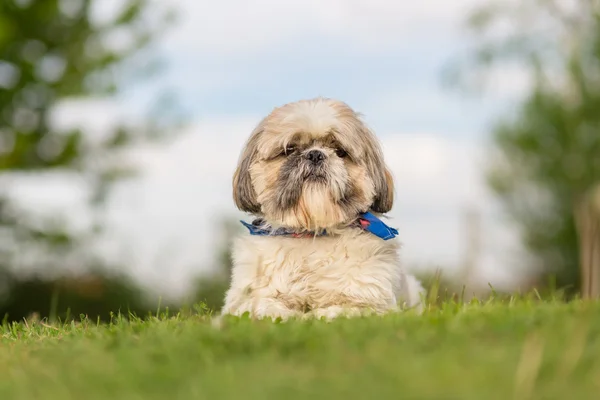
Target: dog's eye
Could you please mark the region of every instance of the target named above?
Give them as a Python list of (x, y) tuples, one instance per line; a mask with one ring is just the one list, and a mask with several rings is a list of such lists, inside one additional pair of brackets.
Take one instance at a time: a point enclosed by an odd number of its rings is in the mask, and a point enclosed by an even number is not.
[(339, 148), (335, 150), (336, 155), (341, 158), (343, 158), (347, 156), (347, 152), (343, 149)]
[(291, 145), (287, 145), (284, 151), (285, 156), (286, 155), (288, 155), (292, 153), (296, 150), (295, 146)]

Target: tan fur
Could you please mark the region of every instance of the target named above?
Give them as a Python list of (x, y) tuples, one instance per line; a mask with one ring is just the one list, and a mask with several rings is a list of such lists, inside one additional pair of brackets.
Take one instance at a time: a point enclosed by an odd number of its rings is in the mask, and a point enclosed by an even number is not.
[[(272, 111), (253, 131), (240, 158), (233, 180), (234, 198), (238, 208), (260, 216), (274, 227), (282, 226), (300, 231), (328, 230), (329, 236), (303, 239), (276, 236), (266, 237), (244, 235), (233, 245), (234, 262), (231, 287), (227, 294), (223, 313), (237, 315), (248, 312), (254, 317), (283, 318), (309, 316), (332, 318), (341, 315), (355, 316), (368, 312), (381, 313), (398, 309), (398, 305), (418, 306), (423, 289), (414, 277), (405, 274), (399, 265), (397, 239), (386, 241), (362, 230), (347, 227), (362, 211), (384, 213), (392, 209), (394, 194), (393, 177), (384, 162), (380, 146), (373, 134), (350, 107), (337, 100), (318, 98), (287, 104)], [(307, 165), (314, 168), (303, 159), (313, 149), (324, 155), (322, 180), (304, 180)], [(291, 159), (285, 151), (291, 147), (297, 158)], [(348, 156), (340, 156), (340, 147), (347, 151)]]
[(280, 237), (243, 236), (235, 243), (233, 257), (235, 268), (232, 278), (231, 288), (226, 297), (223, 313), (242, 316), (245, 312), (256, 318), (269, 317), (273, 318), (308, 317), (313, 316), (331, 318), (340, 315), (359, 315), (367, 313), (381, 314), (399, 309), (401, 305), (414, 306), (420, 303), (421, 288), (412, 276), (405, 275), (399, 266), (397, 241), (384, 241), (377, 237), (357, 230), (345, 230), (339, 236), (301, 239)]

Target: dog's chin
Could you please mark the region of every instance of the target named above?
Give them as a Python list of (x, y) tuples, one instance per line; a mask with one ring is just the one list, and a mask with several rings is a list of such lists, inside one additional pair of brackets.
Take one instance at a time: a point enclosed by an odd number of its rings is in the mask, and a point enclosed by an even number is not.
[(314, 174), (310, 174), (304, 181), (301, 194), (296, 205), (290, 209), (284, 210), (277, 210), (277, 217), (265, 215), (266, 219), (274, 225), (280, 225), (300, 231), (319, 231), (338, 226), (346, 222), (348, 217), (341, 206), (336, 202), (327, 179), (324, 175)]

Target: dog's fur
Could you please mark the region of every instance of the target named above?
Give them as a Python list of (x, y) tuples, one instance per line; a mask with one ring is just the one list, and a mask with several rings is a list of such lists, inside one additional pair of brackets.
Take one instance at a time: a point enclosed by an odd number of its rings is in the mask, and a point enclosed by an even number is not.
[[(241, 236), (234, 244), (232, 281), (221, 313), (237, 315), (248, 313), (255, 318), (323, 317), (330, 319), (341, 315), (354, 316), (369, 313), (379, 314), (399, 309), (402, 305), (419, 307), (423, 289), (415, 278), (403, 272), (399, 260), (397, 239), (384, 240), (370, 233), (349, 226), (361, 212), (386, 213), (392, 208), (394, 197), (393, 177), (385, 164), (380, 146), (375, 136), (347, 104), (333, 99), (317, 98), (287, 104), (272, 111), (253, 131), (242, 153), (233, 180), (234, 199), (238, 208), (261, 218), (274, 228), (283, 227), (300, 233), (327, 231), (327, 235), (308, 238), (295, 238), (284, 236)], [(315, 149), (323, 160), (317, 164), (310, 161), (307, 154)]]

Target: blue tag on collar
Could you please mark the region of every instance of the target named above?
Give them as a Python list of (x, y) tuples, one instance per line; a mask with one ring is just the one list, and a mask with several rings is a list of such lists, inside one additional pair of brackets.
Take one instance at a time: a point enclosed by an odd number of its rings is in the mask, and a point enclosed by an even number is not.
[[(367, 212), (365, 213), (361, 213), (358, 218), (351, 226), (362, 229), (369, 232), (374, 235), (379, 237), (384, 240), (392, 239), (398, 235), (398, 231), (394, 228), (388, 226), (380, 219), (371, 213)], [(265, 224), (261, 219), (257, 219), (250, 224), (244, 221), (240, 221), (249, 231), (250, 235), (267, 236), (288, 236), (297, 238), (321, 236), (326, 235), (325, 231), (320, 233), (308, 232), (299, 233), (283, 228), (279, 228), (274, 230)]]
[(390, 227), (377, 217), (369, 212), (360, 214), (358, 221), (361, 226), (361, 228), (385, 240), (392, 239), (398, 235), (398, 231), (394, 228)]

